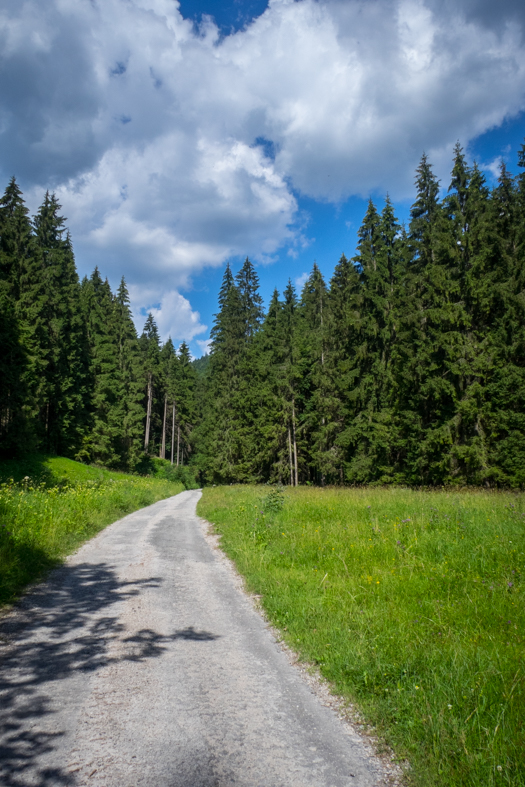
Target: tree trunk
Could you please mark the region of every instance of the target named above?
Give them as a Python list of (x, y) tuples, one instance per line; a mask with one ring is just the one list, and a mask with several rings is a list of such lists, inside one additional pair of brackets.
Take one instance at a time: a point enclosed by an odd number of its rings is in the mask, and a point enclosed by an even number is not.
[(150, 433), (151, 414), (152, 400), (152, 376), (150, 372), (148, 379), (148, 394), (146, 426), (144, 448), (146, 452), (148, 450)]
[(160, 451), (159, 455), (161, 459), (165, 459), (166, 439), (166, 431), (167, 409), (167, 394), (165, 397), (164, 413), (163, 422), (162, 439)]
[(293, 438), (294, 459), (295, 473), (295, 486), (298, 486), (298, 473), (297, 450), (296, 436), (295, 419), (295, 407), (294, 396), (292, 399), (292, 416)]
[(174, 462), (174, 450), (175, 428), (175, 422), (176, 408), (175, 401), (173, 401), (172, 425), (171, 442), (171, 466)]
[(177, 430), (177, 466), (179, 466), (180, 446), (180, 425), (179, 423)]
[(290, 485), (293, 486), (294, 484), (293, 465), (292, 452), (291, 431), (289, 426), (288, 429), (288, 438), (289, 456), (290, 478)]
[(321, 329), (321, 365), (324, 366), (324, 343), (323, 320), (323, 300), (321, 295), (320, 307)]

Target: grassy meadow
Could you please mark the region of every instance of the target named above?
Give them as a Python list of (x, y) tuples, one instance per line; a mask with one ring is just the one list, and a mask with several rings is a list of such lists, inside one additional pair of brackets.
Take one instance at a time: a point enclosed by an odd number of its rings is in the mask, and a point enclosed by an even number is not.
[(410, 760), (407, 782), (422, 787), (525, 785), (525, 502), (523, 494), (471, 491), (417, 491), (402, 489), (273, 489), (269, 487), (232, 486), (205, 489), (197, 510), (222, 534), (221, 545), (246, 578), (249, 588), (258, 594), (271, 622), (280, 628), (286, 641), (306, 660), (317, 664), (336, 692), (352, 701), (399, 757)]
[(65, 458), (51, 457), (32, 457), (22, 462), (13, 461), (0, 463), (0, 579), (0, 605), (13, 601), (27, 584), (40, 578), (82, 543), (100, 531), (103, 527), (128, 513), (183, 491), (183, 484), (162, 478), (134, 476), (84, 465)]

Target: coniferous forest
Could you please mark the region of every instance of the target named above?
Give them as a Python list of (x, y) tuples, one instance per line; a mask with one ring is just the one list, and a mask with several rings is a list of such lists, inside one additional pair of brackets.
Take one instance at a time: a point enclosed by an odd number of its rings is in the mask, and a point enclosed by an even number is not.
[(357, 254), (350, 260), (342, 254), (328, 283), (315, 264), (301, 294), (289, 282), (282, 296), (275, 291), (265, 314), (256, 272), (248, 257), (236, 277), (227, 265), (220, 292), (209, 357), (192, 362), (187, 344), (161, 343), (153, 317), (149, 315), (140, 338), (135, 332), (124, 278), (115, 294), (96, 268), (90, 278), (78, 281), (71, 241), (55, 197), (49, 194), (32, 220), (14, 178), (0, 201), (1, 455), (16, 456), (37, 451), (60, 454), (111, 467), (137, 469), (144, 457), (156, 455), (193, 466), (201, 483), (264, 482), (328, 484), (398, 483), (412, 485), (464, 484), (519, 487), (525, 486), (525, 144), (519, 152), (520, 175), (513, 176), (502, 162), (497, 186), (490, 190), (479, 167), (468, 165), (460, 145), (456, 146), (450, 184), (445, 197), (425, 155), (416, 170), (416, 196), (407, 228), (399, 224), (389, 198), (380, 213), (371, 200), (358, 235)]

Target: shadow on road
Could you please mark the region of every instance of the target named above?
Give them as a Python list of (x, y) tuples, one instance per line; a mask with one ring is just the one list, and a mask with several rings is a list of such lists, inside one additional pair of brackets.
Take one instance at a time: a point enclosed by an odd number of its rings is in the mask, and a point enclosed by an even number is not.
[[(138, 661), (158, 657), (165, 651), (168, 642), (182, 639), (206, 642), (217, 639), (217, 635), (188, 628), (166, 636), (147, 628), (129, 637), (122, 637), (124, 630), (113, 607), (116, 603), (139, 594), (145, 588), (158, 587), (163, 580), (155, 577), (131, 582), (121, 582), (109, 565), (103, 563), (63, 567), (55, 572), (46, 583), (36, 588), (17, 605), (15, 612), (0, 620), (0, 783), (5, 787), (24, 787), (28, 784), (44, 787), (76, 784), (74, 775), (53, 767), (46, 767), (64, 735), (64, 731), (50, 732), (50, 723), (45, 731), (41, 729), (43, 718), (55, 713), (60, 696), (60, 687), (50, 686), (80, 673), (92, 673), (113, 662), (129, 660)], [(115, 657), (109, 654), (110, 647), (117, 638), (128, 645), (124, 656)]]

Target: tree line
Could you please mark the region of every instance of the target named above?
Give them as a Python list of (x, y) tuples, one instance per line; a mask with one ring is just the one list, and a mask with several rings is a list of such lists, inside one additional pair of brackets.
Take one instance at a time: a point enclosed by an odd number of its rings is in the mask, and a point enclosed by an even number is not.
[(162, 344), (151, 313), (140, 337), (136, 334), (124, 278), (115, 294), (96, 268), (91, 277), (78, 280), (71, 241), (56, 198), (49, 194), (32, 220), (14, 177), (0, 200), (0, 451), (4, 457), (45, 450), (112, 467), (136, 469), (145, 458), (155, 455), (193, 466), (202, 483), (263, 482), (331, 484), (396, 483), (414, 485), (464, 484), (523, 487), (525, 476), (525, 144), (518, 153), (521, 174), (514, 177), (502, 162), (497, 185), (490, 190), (478, 165), (469, 165), (459, 144), (455, 149), (450, 185), (444, 197), (426, 155), (416, 170), (416, 197), (407, 227), (400, 225), (389, 197), (379, 212), (371, 199), (358, 234), (357, 253), (351, 260), (342, 255), (328, 284), (315, 264), (299, 295), (290, 281), (281, 296), (276, 290), (265, 313), (255, 269), (248, 257), (235, 277), (227, 265), (211, 336), (211, 355), (193, 362), (185, 342), (176, 351), (171, 339)]
[(47, 193), (36, 215), (31, 220), (20, 189), (13, 177), (0, 201), (0, 455), (4, 457), (17, 457), (34, 452), (58, 454), (114, 468), (135, 469), (152, 454), (169, 459), (176, 465), (187, 463), (192, 453), (191, 433), (196, 421), (196, 374), (187, 345), (183, 342), (177, 352), (170, 338), (162, 346), (153, 316), (149, 314), (142, 335), (138, 337), (131, 315), (129, 295), (124, 278), (115, 294), (96, 268), (91, 276), (79, 281), (71, 241), (55, 195)]
[[(502, 162), (496, 187), (490, 190), (478, 165), (469, 166), (459, 143), (455, 149), (451, 181), (446, 195), (440, 200), (440, 185), (425, 155), (416, 170), (416, 199), (411, 209), (408, 227), (400, 226), (389, 198), (380, 213), (371, 200), (358, 235), (357, 255), (349, 261), (343, 254), (328, 285), (315, 264), (299, 298), (290, 281), (282, 296), (275, 290), (266, 315), (262, 307), (256, 271), (247, 258), (236, 278), (227, 266), (219, 296), (219, 311), (215, 319), (196, 460), (209, 481), (226, 483), (256, 481), (328, 484), (397, 483), (415, 485), (467, 484), (522, 487), (525, 479), (525, 171), (514, 178)], [(525, 168), (524, 144), (519, 153), (519, 167)]]

